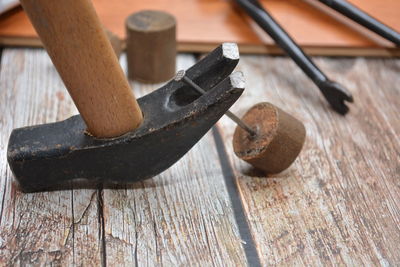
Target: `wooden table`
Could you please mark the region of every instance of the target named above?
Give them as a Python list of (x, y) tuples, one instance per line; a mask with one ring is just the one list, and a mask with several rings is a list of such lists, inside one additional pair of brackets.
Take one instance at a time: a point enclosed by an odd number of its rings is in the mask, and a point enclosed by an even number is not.
[[(202, 266), (283, 265), (400, 265), (400, 118), (400, 59), (330, 58), (316, 58), (316, 63), (334, 79), (346, 85), (354, 95), (355, 101), (346, 117), (339, 116), (330, 110), (318, 91), (289, 58), (283, 57), (243, 56), (238, 69), (244, 72), (247, 82), (246, 92), (231, 109), (241, 115), (253, 104), (260, 101), (269, 101), (291, 113), (304, 122), (307, 130), (307, 140), (301, 155), (287, 172), (265, 178), (233, 155), (231, 143), (234, 124), (224, 117), (189, 153), (170, 169), (153, 179), (129, 185), (124, 189), (80, 189), (30, 194), (20, 192), (6, 162), (6, 150), (9, 134), (13, 128), (61, 120), (75, 114), (76, 110), (49, 58), (43, 49), (20, 49), (6, 48), (2, 52), (0, 77), (0, 265), (24, 264), (43, 265), (148, 265), (185, 266), (190, 263)], [(143, 95), (158, 87), (133, 82), (132, 86), (137, 95)], [(194, 56), (186, 54), (178, 57), (178, 68), (187, 68), (195, 62)], [(120, 60), (125, 66), (125, 57)]]

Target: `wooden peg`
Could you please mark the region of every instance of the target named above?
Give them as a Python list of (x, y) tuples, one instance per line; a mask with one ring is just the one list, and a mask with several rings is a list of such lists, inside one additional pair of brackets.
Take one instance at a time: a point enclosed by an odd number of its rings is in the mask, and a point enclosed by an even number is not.
[(174, 76), (176, 69), (176, 22), (174, 17), (166, 12), (147, 10), (130, 15), (126, 20), (127, 44), (128, 77), (133, 80), (136, 80), (148, 83), (156, 83), (165, 81), (170, 79)]
[(233, 146), (235, 154), (242, 159), (254, 166), (270, 174), (278, 173), (289, 167), (294, 161), (302, 149), (305, 139), (306, 134), (304, 125), (297, 119), (270, 103), (263, 102), (257, 104), (248, 110), (248, 111), (241, 120), (252, 128), (256, 130), (257, 134), (252, 138), (246, 131), (239, 127), (236, 128), (233, 139)]

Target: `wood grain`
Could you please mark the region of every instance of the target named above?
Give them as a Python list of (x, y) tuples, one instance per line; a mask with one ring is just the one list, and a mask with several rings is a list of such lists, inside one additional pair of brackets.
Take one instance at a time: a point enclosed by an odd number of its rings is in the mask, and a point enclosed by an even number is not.
[(226, 145), (227, 153), (235, 169), (236, 179), (257, 248), (263, 265), (344, 265), (359, 266), (372, 265), (395, 266), (400, 264), (400, 227), (400, 120), (398, 116), (400, 104), (399, 76), (400, 60), (393, 60), (356, 58), (352, 59), (316, 59), (316, 63), (334, 79), (347, 86), (353, 94), (355, 102), (346, 118), (334, 113), (328, 106), (317, 89), (294, 64), (290, 59), (278, 57), (243, 57), (239, 65), (247, 80), (246, 91), (232, 110), (240, 115), (257, 102), (268, 101), (278, 106), (303, 121), (307, 130), (306, 143), (300, 156), (286, 172), (266, 178), (248, 165), (234, 156), (231, 143), (234, 126), (229, 120), (222, 118), (219, 128)]
[(107, 138), (120, 136), (139, 127), (143, 119), (142, 113), (134, 96), (111, 45), (90, 0), (80, 0), (72, 2), (57, 2), (46, 0), (21, 0), (21, 4), (28, 15), (47, 51), (87, 126), (87, 131), (94, 136), (100, 138)]
[(19, 190), (7, 164), (6, 153), (8, 138), (13, 128), (49, 122), (64, 119), (77, 112), (49, 58), (44, 50), (30, 49), (5, 49), (1, 58), (0, 91), (0, 258), (1, 266), (28, 265), (42, 266), (47, 265), (99, 265), (101, 261), (101, 226), (98, 219), (98, 190), (69, 190), (56, 192), (25, 194)]
[[(0, 85), (0, 265), (130, 265), (135, 264), (162, 265), (244, 265), (250, 262), (244, 254), (252, 241), (242, 237), (243, 225), (237, 221), (248, 222), (262, 265), (372, 265), (395, 266), (400, 264), (398, 245), (400, 241), (400, 163), (400, 119), (398, 115), (400, 104), (399, 76), (400, 60), (386, 59), (336, 59), (316, 58), (316, 63), (334, 79), (347, 86), (352, 92), (356, 101), (345, 118), (331, 111), (316, 88), (288, 58), (244, 56), (238, 66), (247, 79), (246, 91), (232, 109), (240, 116), (256, 102), (268, 100), (303, 121), (307, 129), (307, 137), (304, 149), (299, 158), (286, 172), (266, 178), (235, 157), (231, 145), (234, 126), (227, 117), (222, 119), (214, 136), (221, 132), (223, 138), (207, 135), (195, 148), (176, 165), (158, 177), (117, 190), (89, 190), (85, 189), (29, 194), (20, 193), (6, 163), (7, 140), (12, 128), (64, 119), (77, 112), (50, 60), (43, 50), (27, 49), (5, 49), (1, 58)], [(227, 160), (231, 161), (246, 218), (236, 211), (241, 203), (228, 198), (237, 193), (232, 184)], [(159, 85), (143, 85), (135, 82), (131, 84), (138, 95), (143, 95)], [(192, 56), (178, 56), (178, 68), (186, 68), (194, 62)], [(120, 61), (125, 65), (127, 60), (123, 56)]]
[[(238, 42), (243, 52), (252, 53), (281, 53), (270, 37), (252, 23), (228, 1), (222, 0), (205, 1), (201, 0), (193, 1), (178, 0), (166, 1), (162, 0), (150, 1), (143, 0), (134, 2), (127, 0), (110, 1), (104, 0), (93, 0), (94, 4), (104, 25), (112, 31), (118, 34), (120, 38), (125, 39), (124, 21), (129, 14), (145, 9), (163, 10), (172, 14), (177, 18), (177, 35), (179, 51), (204, 52), (223, 42)], [(387, 41), (380, 38), (356, 24), (319, 4), (314, 0), (290, 0), (286, 1), (270, 0), (263, 0), (264, 5), (295, 39), (301, 45), (310, 53), (328, 55), (400, 55), (400, 50)], [(10, 13), (0, 18), (0, 43), (11, 45), (39, 45), (37, 37), (25, 14), (20, 10)], [(354, 4), (400, 32), (400, 2), (396, 0), (349, 0)]]
[[(0, 82), (1, 123), (0, 208), (0, 265), (80, 265), (87, 266), (110, 265), (184, 265), (190, 263), (209, 265), (246, 265), (245, 247), (249, 247), (242, 239), (237, 225), (218, 157), (213, 137), (209, 134), (186, 156), (178, 163), (161, 175), (147, 181), (127, 186), (125, 190), (88, 190), (84, 189), (28, 194), (19, 191), (6, 162), (6, 150), (8, 138), (12, 128), (65, 119), (77, 111), (44, 50), (16, 49), (5, 49), (2, 59)], [(139, 96), (148, 93), (160, 85), (142, 85), (136, 82), (131, 84)], [(180, 56), (177, 61), (179, 68), (187, 68), (195, 62), (193, 56)], [(121, 60), (126, 70), (126, 58), (124, 54)]]
[[(177, 163), (167, 170), (153, 179), (127, 186), (126, 190), (104, 190), (105, 233), (107, 264), (120, 266), (125, 265), (153, 266), (160, 265), (174, 266), (178, 265), (183, 266), (194, 263), (201, 266), (208, 265), (245, 265), (246, 261), (243, 246), (235, 220), (224, 180), (221, 174), (222, 170), (218, 162), (218, 156), (211, 133), (209, 133)], [(160, 85), (144, 85), (137, 82), (131, 82), (136, 95), (145, 95)], [(194, 64), (194, 58), (190, 56), (179, 56), (177, 63), (178, 69), (185, 69)], [(120, 59), (126, 67), (126, 58), (124, 54)]]

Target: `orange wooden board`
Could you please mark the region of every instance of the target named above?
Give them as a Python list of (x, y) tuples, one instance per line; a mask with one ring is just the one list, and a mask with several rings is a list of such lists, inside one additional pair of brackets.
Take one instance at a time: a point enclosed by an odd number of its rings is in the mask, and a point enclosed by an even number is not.
[[(94, 4), (102, 22), (108, 29), (117, 34), (120, 38), (124, 39), (124, 20), (131, 13), (145, 9), (151, 9), (164, 10), (174, 15), (178, 23), (178, 31), (177, 35), (180, 51), (201, 52), (206, 51), (223, 42), (235, 42), (239, 44), (242, 52), (261, 53), (277, 53), (281, 52), (270, 38), (230, 1), (226, 0), (155, 0), (151, 1), (141, 0), (93, 0)], [(390, 43), (326, 7), (315, 0), (264, 0), (263, 4), (305, 50), (314, 55), (383, 55), (389, 56), (400, 55), (400, 50)], [(18, 9), (0, 17), (0, 44), (7, 45), (40, 45), (38, 38), (28, 19), (22, 9)], [(349, 0), (354, 4), (396, 30), (400, 32), (400, 0)]]

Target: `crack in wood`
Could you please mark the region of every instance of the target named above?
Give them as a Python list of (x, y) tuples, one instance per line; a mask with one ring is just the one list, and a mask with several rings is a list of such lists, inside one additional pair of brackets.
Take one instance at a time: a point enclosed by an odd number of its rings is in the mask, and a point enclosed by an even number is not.
[[(342, 82), (344, 78), (357, 99), (347, 117), (342, 118), (331, 112), (318, 92), (289, 59), (279, 57), (243, 57), (239, 66), (244, 72), (258, 74), (248, 76), (248, 89), (233, 108), (238, 114), (262, 97), (295, 113), (307, 126), (308, 140), (300, 157), (287, 172), (265, 179), (260, 173), (248, 172), (245, 165), (234, 157), (229, 143), (232, 125), (221, 118), (218, 128), (214, 129), (178, 163), (162, 174), (150, 180), (129, 186), (129, 190), (79, 190), (52, 192), (25, 195), (19, 192), (7, 165), (5, 155), (7, 139), (13, 127), (48, 122), (69, 117), (75, 110), (68, 95), (58, 96), (58, 92), (65, 90), (45, 52), (40, 50), (6, 48), (3, 53), (0, 65), (0, 104), (0, 130), (0, 180), (1, 188), (0, 235), (0, 257), (7, 265), (114, 265), (152, 265), (156, 264), (175, 265), (190, 263), (221, 265), (252, 265), (252, 254), (263, 265), (316, 265), (396, 265), (400, 258), (396, 245), (400, 241), (399, 190), (399, 141), (400, 123), (397, 115), (400, 104), (399, 91), (393, 84), (399, 84), (400, 60), (348, 59), (317, 59), (318, 63), (332, 71), (332, 77)], [(137, 93), (144, 95), (158, 86), (133, 83)], [(185, 59), (179, 68), (188, 68), (194, 61), (191, 55), (179, 55), (178, 60)], [(219, 142), (216, 151), (213, 144)]]
[(107, 253), (106, 246), (105, 229), (104, 208), (103, 189), (102, 184), (99, 189), (97, 191), (98, 214), (98, 221), (100, 226), (99, 229), (99, 239), (101, 246), (101, 265), (104, 267), (108, 266), (107, 265)]
[(235, 176), (226, 151), (225, 146), (220, 133), (218, 129), (218, 126), (214, 126), (211, 130), (214, 138), (224, 178), (234, 213), (236, 222), (238, 226), (241, 239), (246, 243), (243, 246), (249, 266), (261, 266), (261, 262), (259, 258), (255, 244), (251, 234), (250, 228), (246, 218), (247, 218), (242, 205), (242, 201), (239, 194), (239, 190), (234, 180)]

